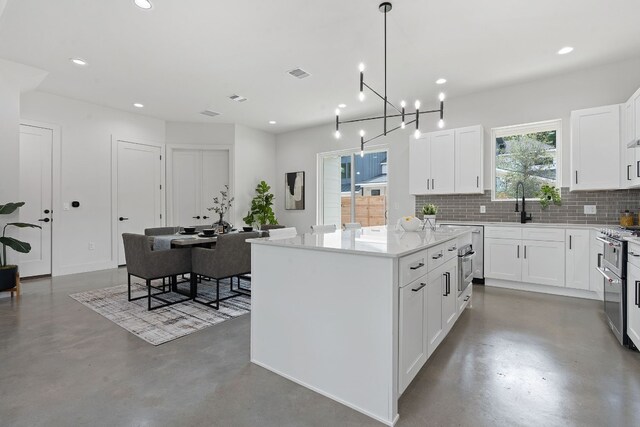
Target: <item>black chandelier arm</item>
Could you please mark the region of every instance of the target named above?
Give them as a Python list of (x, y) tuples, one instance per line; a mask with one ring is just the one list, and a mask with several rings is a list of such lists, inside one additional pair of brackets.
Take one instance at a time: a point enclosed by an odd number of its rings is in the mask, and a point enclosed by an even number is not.
[[(366, 87), (370, 90), (382, 100), (384, 101), (390, 106), (400, 113), (402, 113), (403, 112), (394, 105), (394, 104), (387, 100), (380, 94), (367, 84), (364, 82), (362, 82), (362, 85)], [(388, 116), (386, 117), (390, 117), (392, 116)]]
[[(367, 143), (374, 140), (379, 138), (386, 135), (385, 134), (384, 132), (380, 134), (365, 141), (362, 141), (361, 144), (362, 146)], [(401, 125), (387, 131), (387, 135), (388, 134), (402, 128), (402, 126)], [(407, 123), (405, 123), (405, 127), (407, 125), (409, 125), (415, 122), (415, 119)]]
[[(378, 116), (374, 117), (366, 118), (338, 121), (338, 124), (342, 125), (343, 124), (355, 123), (360, 122), (373, 120), (384, 119), (385, 116)], [(421, 115), (425, 114), (434, 113), (440, 113), (444, 110), (436, 109), (438, 110), (428, 110), (424, 111), (420, 110), (419, 114)], [(387, 115), (386, 117), (389, 118), (402, 117), (402, 114), (396, 114), (392, 115)], [(415, 115), (415, 111), (413, 112), (405, 112), (405, 116)], [(412, 121), (404, 124), (407, 125), (415, 121)]]

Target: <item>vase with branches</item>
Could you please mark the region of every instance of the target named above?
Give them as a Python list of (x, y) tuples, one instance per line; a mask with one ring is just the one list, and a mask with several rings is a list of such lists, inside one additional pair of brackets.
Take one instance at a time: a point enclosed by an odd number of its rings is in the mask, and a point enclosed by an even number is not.
[(219, 221), (213, 225), (222, 226), (225, 232), (229, 231), (231, 225), (224, 221), (224, 217), (229, 211), (231, 209), (234, 198), (229, 196), (229, 185), (225, 184), (224, 189), (220, 191), (220, 196), (213, 196), (213, 206), (206, 209), (209, 211), (212, 211), (219, 215)]

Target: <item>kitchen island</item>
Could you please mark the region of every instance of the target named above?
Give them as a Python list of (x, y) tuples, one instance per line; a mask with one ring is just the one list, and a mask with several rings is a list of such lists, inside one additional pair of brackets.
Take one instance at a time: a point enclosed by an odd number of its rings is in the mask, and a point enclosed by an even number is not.
[(403, 232), (380, 227), (369, 227), (358, 230), (349, 230), (323, 234), (306, 234), (284, 239), (252, 239), (252, 282), (251, 361), (261, 366), (389, 425), (394, 425), (398, 418), (398, 398), (451, 328), (461, 312), (470, 302), (471, 285), (463, 295), (457, 292), (457, 247), (472, 241), (469, 229), (449, 229), (437, 231)]

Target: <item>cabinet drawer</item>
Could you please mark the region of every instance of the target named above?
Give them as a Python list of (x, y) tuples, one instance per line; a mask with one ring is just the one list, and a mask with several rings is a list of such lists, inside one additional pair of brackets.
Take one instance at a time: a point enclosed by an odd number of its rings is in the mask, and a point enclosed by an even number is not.
[(640, 245), (633, 243), (629, 242), (628, 245), (628, 262), (633, 265), (639, 268), (640, 268)]
[(399, 262), (400, 280), (400, 286), (402, 287), (407, 285), (423, 275), (426, 274), (428, 269), (427, 254), (427, 250), (422, 250), (422, 251), (402, 257)]
[(484, 238), (509, 239), (522, 239), (522, 228), (518, 227), (485, 227), (484, 232)]
[[(427, 252), (428, 270), (431, 271), (436, 268), (442, 265), (447, 261), (452, 258), (452, 254), (457, 255), (457, 249), (456, 241), (454, 240), (452, 241), (443, 243), (428, 249), (427, 248)], [(454, 251), (449, 251), (454, 245), (456, 248)]]
[(550, 241), (563, 242), (565, 239), (565, 229), (555, 228), (532, 228), (526, 227), (522, 229), (522, 238), (527, 240)]

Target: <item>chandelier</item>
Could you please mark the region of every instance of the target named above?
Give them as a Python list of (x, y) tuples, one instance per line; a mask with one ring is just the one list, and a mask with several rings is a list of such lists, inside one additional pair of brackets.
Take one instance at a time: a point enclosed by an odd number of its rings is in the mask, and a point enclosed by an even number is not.
[[(383, 101), (383, 115), (358, 119), (346, 120), (340, 120), (340, 108), (336, 109), (336, 117), (335, 138), (341, 138), (340, 125), (344, 124), (362, 122), (383, 119), (383, 133), (365, 140), (365, 131), (360, 129), (360, 156), (364, 157), (364, 147), (367, 143), (384, 136), (399, 129), (405, 129), (405, 127), (415, 123), (415, 130), (414, 134), (415, 138), (420, 138), (419, 121), (421, 114), (435, 113), (439, 113), (440, 119), (438, 123), (439, 128), (444, 128), (444, 93), (440, 93), (439, 97), (440, 105), (439, 109), (420, 111), (420, 101), (416, 100), (414, 104), (415, 112), (407, 112), (405, 108), (406, 104), (404, 100), (400, 102), (400, 109), (388, 100), (387, 93), (387, 14), (392, 8), (391, 2), (384, 2), (379, 4), (379, 9), (384, 15), (384, 94), (382, 95), (366, 83), (364, 79), (364, 71), (365, 67), (362, 62), (359, 66), (359, 100), (364, 102), (365, 96), (364, 89), (366, 88), (378, 97)], [(400, 124), (390, 129), (388, 127), (388, 119), (395, 118), (401, 117)], [(389, 108), (393, 109), (392, 114), (388, 113)]]

